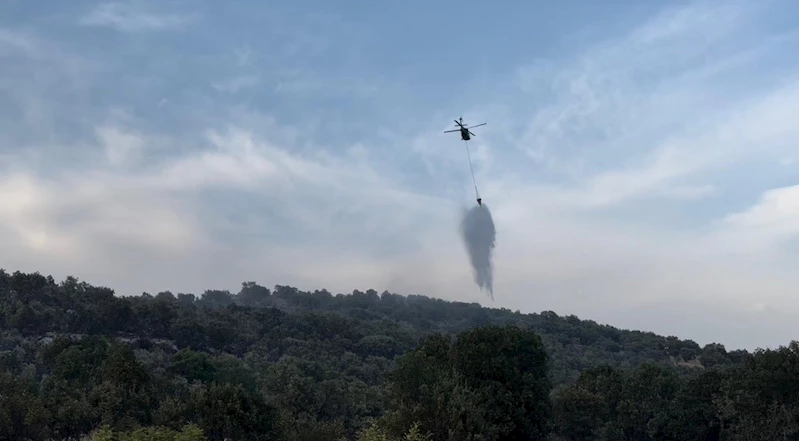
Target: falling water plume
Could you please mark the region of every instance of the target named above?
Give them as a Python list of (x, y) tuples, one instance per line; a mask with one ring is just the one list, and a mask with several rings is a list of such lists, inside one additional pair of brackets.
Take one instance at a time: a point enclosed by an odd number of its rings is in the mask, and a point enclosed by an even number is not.
[(492, 254), (495, 244), (496, 231), (492, 217), (487, 205), (484, 203), (464, 212), (461, 224), (461, 232), (473, 269), (475, 281), (481, 290), (487, 290), (492, 300), (494, 300), (493, 291), (493, 277)]

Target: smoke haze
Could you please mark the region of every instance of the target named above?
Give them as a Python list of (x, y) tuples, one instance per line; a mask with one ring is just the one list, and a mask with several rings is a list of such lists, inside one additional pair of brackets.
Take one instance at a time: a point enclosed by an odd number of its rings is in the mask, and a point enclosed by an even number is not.
[(475, 281), (481, 290), (487, 290), (492, 300), (494, 300), (493, 291), (493, 277), (492, 254), (495, 244), (495, 226), (490, 211), (484, 203), (482, 206), (477, 206), (465, 211), (461, 224), (461, 232), (473, 269)]

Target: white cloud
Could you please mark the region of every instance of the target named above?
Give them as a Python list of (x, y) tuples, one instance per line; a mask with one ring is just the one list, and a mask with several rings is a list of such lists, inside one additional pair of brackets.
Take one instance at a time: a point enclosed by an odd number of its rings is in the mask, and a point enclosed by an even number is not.
[(38, 43), (29, 36), (6, 29), (0, 29), (0, 49), (4, 55), (5, 55), (19, 51), (27, 54), (32, 57), (34, 57), (40, 52)]
[(729, 214), (718, 222), (718, 229), (713, 238), (716, 242), (725, 244), (730, 251), (740, 254), (750, 254), (756, 252), (761, 255), (763, 264), (792, 266), (799, 263), (792, 248), (799, 236), (799, 185), (766, 190), (758, 202), (752, 206), (740, 212)]
[[(517, 79), (527, 96), (538, 101), (538, 107), (519, 142), (520, 148), (543, 166), (569, 177), (579, 179), (599, 173), (597, 185), (620, 185), (631, 195), (650, 190), (667, 181), (694, 171), (730, 153), (718, 146), (700, 144), (724, 137), (712, 130), (735, 130), (731, 123), (740, 121), (745, 125), (738, 130), (750, 130), (748, 139), (734, 139), (737, 148), (729, 158), (736, 161), (758, 130), (794, 130), (785, 120), (791, 118), (782, 107), (796, 104), (795, 83), (786, 85), (785, 90), (765, 90), (744, 86), (738, 72), (764, 55), (797, 40), (794, 34), (785, 35), (750, 38), (758, 7), (739, 2), (727, 3), (698, 2), (686, 8), (674, 8), (635, 30), (625, 39), (596, 44), (581, 55), (561, 66), (545, 61), (518, 71)], [(758, 101), (782, 117), (773, 121), (749, 101)], [(760, 121), (748, 120), (746, 115), (735, 115), (736, 111), (761, 115), (768, 123), (758, 128)], [(554, 92), (554, 100), (541, 98)], [(779, 131), (765, 136), (780, 136)], [(641, 161), (651, 164), (641, 168)], [(712, 17), (713, 25), (705, 24)], [(763, 92), (772, 94), (764, 99)]]
[(243, 90), (257, 86), (261, 80), (257, 76), (247, 75), (243, 75), (231, 79), (214, 84), (213, 87), (218, 90), (230, 93), (237, 93)]
[[(626, 170), (612, 169), (592, 177), (586, 186), (591, 202), (596, 204), (619, 203), (635, 197), (651, 196), (659, 194), (675, 194), (674, 185), (679, 179), (724, 169), (751, 158), (766, 154), (779, 155), (787, 152), (799, 139), (799, 128), (791, 115), (799, 111), (799, 80), (782, 89), (777, 89), (764, 98), (735, 107), (731, 115), (719, 118), (717, 123), (704, 128), (703, 132), (684, 135), (673, 135), (661, 145), (655, 145), (651, 157), (643, 164), (637, 164)], [(702, 183), (699, 187), (708, 188), (708, 184)], [(677, 189), (685, 188), (677, 183)]]
[(799, 234), (799, 185), (770, 190), (765, 192), (759, 202), (744, 212), (730, 215), (726, 220), (729, 224), (742, 228), (755, 228), (773, 235), (782, 236), (790, 236)]
[(252, 51), (249, 47), (239, 49), (235, 50), (234, 53), (236, 57), (237, 63), (240, 66), (246, 66), (250, 65), (251, 61)]
[(153, 12), (146, 9), (139, 3), (134, 2), (122, 3), (113, 2), (100, 4), (90, 13), (81, 19), (80, 23), (89, 26), (111, 27), (124, 32), (130, 32), (173, 29), (182, 27), (194, 20), (195, 15), (185, 15)]
[(114, 166), (118, 166), (131, 161), (137, 161), (141, 152), (144, 147), (144, 142), (141, 137), (135, 134), (127, 133), (116, 127), (108, 126), (104, 126), (96, 129), (97, 135), (104, 147), (106, 157), (110, 165)]
[[(3, 202), (0, 206), (0, 215), (7, 233), (7, 237), (16, 237), (18, 241), (36, 251), (43, 253), (58, 253), (65, 257), (63, 251), (70, 243), (62, 237), (52, 234), (50, 222), (43, 210), (51, 200), (49, 192), (43, 188), (30, 176), (22, 174), (14, 174), (4, 178), (0, 188), (0, 193)], [(3, 241), (7, 244), (11, 241)]]

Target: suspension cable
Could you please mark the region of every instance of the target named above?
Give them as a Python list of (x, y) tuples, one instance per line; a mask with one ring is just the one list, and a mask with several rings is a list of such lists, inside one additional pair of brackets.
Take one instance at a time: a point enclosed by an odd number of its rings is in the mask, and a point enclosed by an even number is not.
[(479, 201), (481, 199), (479, 193), (476, 183), (472, 162), (469, 149), (468, 142), (469, 141), (464, 141), (466, 145), (467, 156), (468, 158), (475, 191), (477, 200)]

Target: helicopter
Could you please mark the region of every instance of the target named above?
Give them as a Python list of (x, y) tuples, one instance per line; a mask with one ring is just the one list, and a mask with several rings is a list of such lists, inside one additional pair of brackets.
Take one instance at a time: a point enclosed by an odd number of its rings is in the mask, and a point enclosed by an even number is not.
[[(455, 120), (455, 122), (457, 129), (446, 131), (444, 133), (456, 132), (459, 131), (461, 135), (462, 140), (466, 142), (466, 148), (469, 161), (470, 168), (475, 188), (476, 200), (479, 206), (482, 206), (482, 199), (479, 194), (474, 176), (474, 171), (472, 166), (471, 157), (468, 147), (468, 142), (471, 138), (471, 136), (477, 136), (471, 132), (469, 127), (463, 123), (462, 117), (460, 117), (459, 120)], [(470, 127), (472, 128), (484, 125), (487, 123), (483, 123)]]
[(456, 125), (460, 127), (457, 129), (446, 131), (443, 133), (455, 132), (460, 131), (461, 136), (463, 141), (467, 141), (471, 139), (471, 136), (477, 136), (469, 130), (473, 128), (484, 125), (487, 123), (482, 123), (471, 127), (467, 127), (467, 125), (463, 124), (462, 117), (458, 120), (454, 120)]

